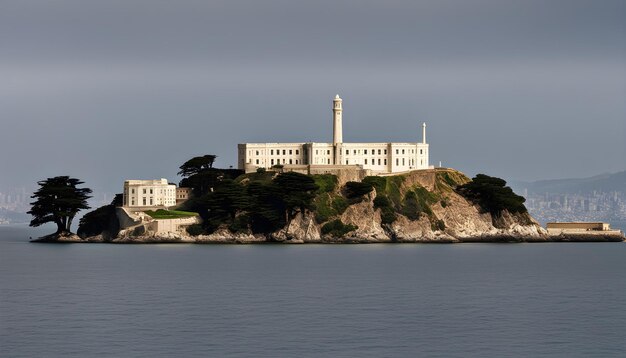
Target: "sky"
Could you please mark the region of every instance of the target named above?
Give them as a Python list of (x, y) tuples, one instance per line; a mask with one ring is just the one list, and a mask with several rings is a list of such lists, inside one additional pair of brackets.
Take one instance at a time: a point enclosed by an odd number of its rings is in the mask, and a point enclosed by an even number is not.
[(203, 154), (217, 154), (216, 167), (236, 165), (236, 144), (246, 142), (328, 142), (332, 140), (332, 98), (338, 93), (344, 100), (344, 142), (420, 141), (422, 122), (426, 122), (432, 164), (456, 168), (470, 175), (485, 173), (511, 180), (531, 180), (588, 176), (626, 170), (626, 2), (622, 0), (469, 0), (379, 1), (213, 0), (207, 1), (103, 0), (2, 0), (0, 6), (0, 190), (18, 186), (33, 187), (37, 181), (60, 174), (82, 179), (96, 194), (121, 192), (124, 179), (166, 178), (177, 183), (177, 169), (186, 159)]

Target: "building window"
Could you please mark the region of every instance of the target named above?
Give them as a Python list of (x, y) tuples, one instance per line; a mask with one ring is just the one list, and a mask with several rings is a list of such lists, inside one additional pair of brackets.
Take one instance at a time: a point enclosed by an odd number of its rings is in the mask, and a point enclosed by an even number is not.
[(396, 154), (399, 154), (399, 150), (397, 148), (396, 150)]
[(295, 149), (297, 150), (295, 151), (296, 155), (299, 155), (299, 150)]
[(405, 166), (405, 158), (402, 158), (402, 165)]
[(153, 204), (153, 199), (154, 198), (150, 197), (150, 206), (154, 205)]
[(259, 162), (259, 159), (256, 159), (256, 163), (258, 166)]
[(420, 154), (423, 154), (423, 150), (421, 148), (420, 150)]
[(375, 160), (373, 157), (371, 161), (372, 165), (375, 165)]
[(256, 153), (257, 157), (259, 155), (259, 151), (257, 149)]
[(364, 159), (364, 164), (367, 165), (368, 164), (368, 160), (366, 159)]
[(317, 149), (315, 152), (316, 156), (317, 155), (319, 154)]
[(283, 164), (287, 163), (286, 162), (284, 158), (282, 160)]
[(381, 153), (381, 151), (379, 148), (378, 150), (378, 155), (382, 154)]
[(131, 193), (134, 194), (135, 193), (135, 189), (131, 189)]
[(399, 164), (399, 160), (400, 159), (396, 158), (396, 166), (400, 165)]
[(384, 152), (385, 156), (387, 153), (387, 149), (385, 149)]
[(274, 154), (274, 150), (272, 150), (270, 152), (272, 156)]
[(286, 150), (284, 150), (282, 151), (283, 155), (286, 155)]
[(405, 154), (405, 150), (403, 148), (402, 150), (402, 154)]
[(330, 159), (327, 159), (327, 164), (330, 164)]
[(292, 159), (289, 159), (289, 164), (292, 164)]
[(387, 165), (387, 159), (384, 159), (384, 165)]
[(357, 153), (357, 151), (355, 150), (353, 150), (353, 154), (356, 155)]
[(381, 160), (379, 157), (378, 161), (378, 165), (381, 165)]
[(346, 155), (349, 155), (349, 150), (346, 150)]
[(289, 149), (289, 154), (292, 155), (293, 154), (291, 149), (290, 151)]
[(330, 155), (330, 150), (327, 150), (327, 154)]
[(346, 159), (346, 165), (349, 165), (349, 161), (350, 160)]
[(146, 197), (141, 198), (143, 199), (143, 206), (146, 206)]
[(367, 154), (367, 149), (365, 149), (364, 152), (364, 154)]
[(151, 187), (150, 192), (150, 194), (153, 194), (153, 190)]
[(274, 159), (271, 159), (271, 165), (274, 165)]
[(299, 164), (299, 160), (297, 159), (296, 158), (295, 164)]
[(131, 205), (134, 206), (135, 204), (134, 197), (131, 201)]

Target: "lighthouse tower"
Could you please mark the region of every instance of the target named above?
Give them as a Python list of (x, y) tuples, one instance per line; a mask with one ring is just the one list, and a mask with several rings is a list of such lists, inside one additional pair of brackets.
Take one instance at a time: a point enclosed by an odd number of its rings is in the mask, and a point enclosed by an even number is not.
[(342, 132), (342, 100), (337, 93), (333, 101), (333, 148), (334, 146), (333, 164), (338, 165), (342, 164), (342, 145), (343, 141)]
[(333, 144), (335, 145), (339, 144), (343, 142), (342, 133), (342, 100), (337, 93), (333, 101)]

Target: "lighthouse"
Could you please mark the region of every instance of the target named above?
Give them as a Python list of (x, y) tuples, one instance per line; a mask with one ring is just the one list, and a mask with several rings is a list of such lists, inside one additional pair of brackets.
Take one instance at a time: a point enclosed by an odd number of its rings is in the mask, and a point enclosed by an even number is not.
[(339, 144), (343, 142), (342, 133), (342, 100), (337, 93), (333, 101), (333, 144), (335, 145)]

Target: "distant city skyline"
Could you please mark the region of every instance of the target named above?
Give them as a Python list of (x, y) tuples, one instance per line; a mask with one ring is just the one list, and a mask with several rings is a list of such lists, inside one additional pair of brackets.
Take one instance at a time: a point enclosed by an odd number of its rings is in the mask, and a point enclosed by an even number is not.
[(419, 141), (421, 122), (428, 122), (431, 163), (459, 169), (470, 176), (480, 172), (514, 181), (582, 177), (626, 170), (626, 2), (617, 0), (495, 1), (321, 1), (302, 3), (279, 1), (249, 1), (108, 2), (11, 0), (3, 2), (0, 18), (0, 112), (2, 135), (0, 142), (0, 188), (34, 187), (37, 181), (60, 174), (81, 178), (96, 194), (121, 192), (124, 179), (177, 179), (178, 166), (193, 155), (217, 154), (216, 167), (236, 167), (237, 143), (274, 141), (330, 141), (332, 117), (329, 105), (337, 92), (344, 98), (345, 141)]

